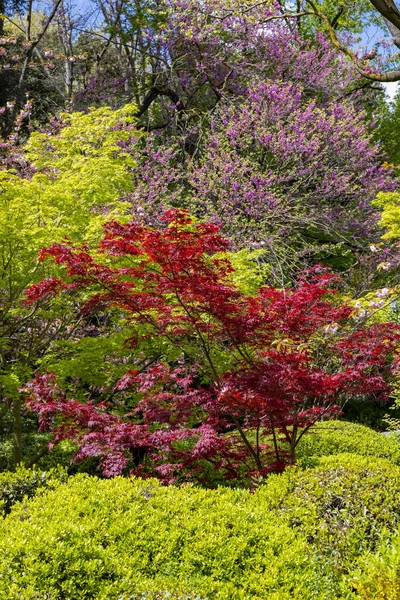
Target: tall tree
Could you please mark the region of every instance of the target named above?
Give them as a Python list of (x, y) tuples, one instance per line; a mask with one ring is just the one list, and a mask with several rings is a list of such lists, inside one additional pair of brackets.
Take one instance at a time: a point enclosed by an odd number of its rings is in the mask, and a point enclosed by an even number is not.
[(135, 122), (135, 106), (128, 105), (123, 109), (114, 112), (106, 108), (91, 111), (87, 114), (74, 113), (67, 115), (47, 133), (33, 133), (19, 161), (25, 160), (23, 177), (12, 168), (0, 171), (0, 372), (1, 416), (14, 425), (15, 463), (21, 462), (21, 405), (20, 384), (27, 380), (52, 341), (71, 332), (71, 306), (55, 306), (48, 310), (27, 310), (23, 303), (25, 288), (46, 274), (35, 259), (42, 245), (66, 238), (90, 241), (100, 235), (102, 223), (112, 214), (123, 219), (131, 205), (120, 201), (120, 196), (132, 189), (129, 174), (130, 159), (117, 143), (134, 135), (128, 128)]

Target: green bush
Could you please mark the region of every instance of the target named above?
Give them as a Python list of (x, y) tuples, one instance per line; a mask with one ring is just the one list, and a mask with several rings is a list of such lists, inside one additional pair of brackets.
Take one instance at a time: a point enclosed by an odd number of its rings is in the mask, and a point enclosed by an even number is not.
[(400, 525), (400, 469), (386, 460), (344, 454), (335, 456), (321, 457), (317, 466), (297, 473), (293, 481), (291, 490), (281, 502), (280, 511), (287, 513), (291, 523), (306, 535), (317, 553), (321, 555), (328, 566), (344, 573), (351, 571), (358, 556), (375, 549), (381, 538), (382, 532), (396, 530)]
[(52, 487), (58, 483), (66, 481), (68, 476), (65, 470), (60, 467), (47, 472), (33, 469), (27, 469), (20, 467), (14, 472), (10, 472), (0, 473), (0, 516), (9, 514), (14, 504), (22, 500), (26, 497), (30, 498), (34, 496), (38, 489)]
[(303, 437), (298, 447), (297, 456), (300, 464), (312, 465), (314, 456), (334, 455), (342, 453), (349, 453), (364, 456), (389, 459), (392, 463), (400, 465), (400, 445), (398, 437), (394, 434), (386, 436), (362, 425), (341, 421), (327, 421), (319, 424)]
[(247, 492), (224, 489), (209, 491), (188, 486), (181, 488), (163, 488), (155, 481), (139, 481), (120, 478), (100, 480), (79, 474), (69, 482), (13, 510), (0, 530), (0, 598), (20, 598), (23, 589), (24, 598), (79, 599), (138, 598), (141, 592), (147, 592), (153, 599), (163, 592), (170, 592), (173, 598), (186, 595), (204, 598), (311, 598), (306, 589), (307, 581), (313, 577), (313, 567), (307, 559), (307, 543), (305, 537), (286, 524), (284, 518), (276, 527), (277, 515), (269, 512), (268, 507)]
[(378, 548), (376, 553), (370, 553), (363, 555), (359, 561), (359, 568), (348, 578), (357, 593), (357, 598), (364, 600), (398, 600), (400, 597), (400, 533), (396, 533), (391, 539), (385, 536)]
[(335, 457), (321, 457), (313, 469), (291, 468), (281, 475), (271, 476), (264, 485), (253, 493), (225, 488), (206, 490), (188, 486), (177, 488), (160, 486), (158, 482), (119, 478), (103, 480), (80, 474), (15, 507), (0, 526), (0, 599), (84, 599), (157, 600), (254, 599), (283, 600), (287, 598), (331, 600), (356, 598), (362, 574), (356, 584), (351, 575), (360, 566), (362, 557), (377, 551), (382, 536), (395, 531), (400, 525), (400, 469), (386, 460), (364, 458), (348, 454)]

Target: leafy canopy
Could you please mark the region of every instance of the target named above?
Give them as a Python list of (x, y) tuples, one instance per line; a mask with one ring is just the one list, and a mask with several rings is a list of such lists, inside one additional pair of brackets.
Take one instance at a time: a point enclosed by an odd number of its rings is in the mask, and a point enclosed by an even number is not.
[(127, 204), (120, 201), (121, 196), (131, 189), (128, 167), (132, 165), (132, 159), (122, 151), (119, 141), (134, 136), (126, 126), (135, 122), (134, 106), (128, 105), (114, 112), (109, 108), (90, 110), (87, 114), (79, 113), (61, 115), (58, 133), (33, 133), (25, 148), (25, 157), (30, 165), (31, 175), (23, 178), (13, 170), (0, 170), (0, 248), (1, 256), (0, 287), (11, 291), (23, 287), (34, 281), (37, 268), (33, 263), (41, 246), (67, 238), (78, 241), (87, 241), (98, 237), (103, 223), (111, 216), (116, 218), (126, 213)]

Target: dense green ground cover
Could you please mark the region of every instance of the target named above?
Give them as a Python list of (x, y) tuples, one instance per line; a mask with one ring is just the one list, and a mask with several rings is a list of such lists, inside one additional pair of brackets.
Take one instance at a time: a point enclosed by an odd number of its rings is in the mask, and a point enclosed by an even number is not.
[[(270, 599), (298, 598), (303, 599), (398, 598), (400, 593), (400, 544), (397, 532), (400, 525), (400, 446), (395, 436), (387, 437), (359, 425), (334, 422), (324, 424), (300, 447), (300, 466), (288, 469), (284, 474), (272, 476), (253, 493), (246, 490), (223, 488), (208, 490), (192, 486), (162, 487), (157, 481), (117, 478), (106, 480), (81, 473), (67, 479), (63, 469), (46, 474), (27, 470), (0, 475), (1, 508), (6, 515), (0, 526), (0, 599), (49, 599), (161, 599), (202, 600), (207, 598)], [(36, 496), (19, 503), (23, 495), (32, 496)]]

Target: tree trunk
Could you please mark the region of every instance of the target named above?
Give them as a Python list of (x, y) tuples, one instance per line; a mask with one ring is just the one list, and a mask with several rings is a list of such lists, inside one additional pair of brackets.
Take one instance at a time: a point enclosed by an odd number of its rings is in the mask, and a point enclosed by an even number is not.
[(16, 468), (22, 461), (22, 438), (21, 415), (21, 396), (19, 396), (13, 400), (13, 438), (14, 460), (14, 467)]

